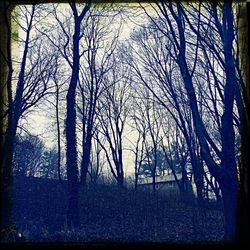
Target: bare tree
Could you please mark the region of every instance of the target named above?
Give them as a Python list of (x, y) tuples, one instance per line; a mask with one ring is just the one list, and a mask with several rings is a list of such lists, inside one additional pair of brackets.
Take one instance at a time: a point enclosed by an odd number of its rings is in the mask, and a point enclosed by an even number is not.
[[(235, 89), (237, 82), (234, 63), (233, 50), (234, 31), (232, 3), (227, 1), (221, 4), (211, 4), (209, 8), (205, 8), (208, 13), (212, 13), (212, 20), (215, 25), (209, 24), (211, 28), (209, 31), (213, 34), (218, 33), (220, 37), (216, 36), (223, 44), (221, 52), (216, 49), (214, 42), (211, 43), (211, 34), (209, 37), (200, 31), (201, 20), (200, 16), (201, 10), (199, 6), (198, 15), (194, 21), (198, 24), (195, 29), (192, 28), (190, 16), (179, 1), (175, 4), (163, 1), (159, 3), (156, 3), (159, 16), (164, 21), (168, 28), (168, 30), (176, 56), (176, 62), (179, 67), (187, 95), (189, 100), (195, 131), (199, 141), (202, 156), (208, 167), (210, 172), (219, 182), (223, 197), (225, 216), (225, 238), (228, 239), (235, 237), (236, 229), (236, 212), (238, 183), (237, 176), (237, 167), (235, 157), (235, 134), (233, 122), (233, 112)], [(205, 43), (205, 45), (216, 53), (217, 59), (224, 67), (225, 75), (225, 80), (223, 89), (224, 97), (223, 113), (221, 117), (221, 151), (218, 150), (208, 133), (199, 111), (197, 97), (194, 85), (194, 73), (196, 69), (199, 42)], [(187, 39), (188, 34), (184, 26), (187, 21), (191, 29), (197, 35), (197, 43), (193, 46), (195, 53), (195, 58), (191, 67), (187, 54), (188, 54)], [(214, 149), (221, 160), (220, 166), (211, 153), (210, 146)], [(218, 9), (220, 8), (221, 20), (218, 15)], [(166, 36), (166, 29), (162, 33)], [(205, 24), (201, 27), (205, 28)]]
[[(99, 124), (101, 129), (99, 131), (104, 135), (107, 140), (109, 148), (111, 152), (111, 158), (108, 151), (105, 145), (100, 143), (104, 151), (112, 173), (117, 182), (120, 187), (123, 187), (124, 183), (123, 156), (123, 134), (124, 130), (125, 122), (128, 116), (129, 111), (129, 107), (130, 79), (130, 72), (128, 68), (120, 62), (118, 61), (114, 65), (114, 66), (105, 80), (106, 86), (110, 86), (106, 89), (104, 97), (101, 100), (98, 115)], [(117, 60), (113, 57), (113, 60)]]
[(72, 49), (73, 56), (72, 57), (72, 63), (71, 76), (68, 90), (66, 98), (66, 119), (65, 123), (66, 137), (66, 160), (68, 183), (68, 187), (69, 189), (68, 200), (67, 224), (69, 228), (79, 227), (78, 187), (78, 177), (77, 156), (77, 152), (76, 145), (77, 147), (76, 136), (76, 112), (75, 107), (76, 89), (79, 78), (80, 60), (80, 54), (79, 50), (81, 34), (81, 24), (88, 10), (89, 10), (91, 1), (87, 1), (89, 2), (82, 8), (79, 15), (77, 7), (75, 2), (71, 2), (70, 5), (71, 11), (73, 12), (74, 22), (73, 46)]
[[(3, 148), (6, 152), (4, 152), (3, 163), (6, 166), (8, 178), (11, 180), (12, 171), (11, 168), (15, 143), (15, 138), (19, 122), (27, 113), (31, 111), (31, 108), (37, 106), (44, 96), (50, 92), (50, 86), (49, 82), (53, 73), (53, 65), (55, 57), (50, 53), (51, 51), (45, 46), (41, 45), (45, 42), (34, 32), (34, 28), (42, 17), (43, 17), (41, 13), (42, 9), (42, 5), (20, 6), (18, 8), (19, 15), (14, 12), (12, 13), (12, 17), (18, 27), (22, 30), (24, 38), (15, 36), (11, 34), (10, 23), (8, 19), (8, 12), (12, 6), (7, 4), (3, 7), (6, 8), (5, 15), (6, 13), (5, 19), (7, 30), (7, 55), (1, 50), (1, 54), (8, 66), (8, 78), (6, 82), (6, 86), (3, 86), (2, 91), (4, 91), (7, 87), (7, 103), (3, 103), (6, 107), (1, 120), (7, 116), (8, 120)], [(21, 60), (15, 68), (20, 67), (13, 75), (13, 65), (10, 50), (10, 44), (11, 38), (24, 45), (24, 50), (22, 51)], [(17, 77), (16, 89), (11, 86), (13, 84), (14, 76)], [(36, 48), (33, 44), (36, 43)]]
[(132, 146), (136, 149), (132, 149), (135, 155), (135, 168), (134, 166), (135, 173), (134, 171), (135, 179), (135, 190), (137, 190), (138, 186), (138, 182), (141, 171), (141, 167), (143, 162), (145, 159), (145, 150), (146, 142), (147, 126), (145, 122), (144, 123), (145, 111), (142, 105), (142, 101), (140, 97), (134, 95), (133, 97), (132, 112), (131, 116), (132, 120), (132, 128), (136, 130), (138, 132), (138, 136), (136, 142), (136, 144)]
[(57, 136), (58, 154), (57, 166), (58, 172), (58, 178), (61, 182), (61, 133), (60, 128), (59, 111), (59, 88), (60, 88), (56, 79), (54, 79), (54, 80), (56, 87), (56, 102), (55, 106), (56, 112), (56, 118)]
[(100, 6), (92, 9), (88, 14), (88, 25), (85, 29), (83, 35), (83, 43), (80, 45), (86, 48), (81, 59), (80, 72), (80, 78), (78, 92), (80, 96), (80, 100), (77, 103), (77, 111), (81, 120), (82, 146), (81, 175), (81, 185), (85, 187), (91, 153), (91, 147), (95, 124), (96, 114), (96, 109), (98, 100), (107, 86), (103, 82), (110, 69), (113, 67), (114, 61), (111, 60), (117, 43), (120, 29), (119, 24), (117, 30), (111, 30), (111, 24), (116, 20), (117, 22), (117, 12), (113, 10), (111, 14), (110, 6), (106, 6), (100, 7)]
[[(193, 130), (190, 107), (188, 105), (188, 98), (182, 85), (180, 73), (175, 65), (174, 56), (171, 50), (171, 40), (165, 37), (157, 30), (157, 26), (151, 21), (147, 27), (143, 27), (132, 34), (132, 39), (135, 44), (131, 45), (131, 49), (133, 57), (128, 60), (129, 63), (133, 69), (136, 81), (140, 84), (144, 85), (152, 94), (157, 102), (162, 105), (175, 122), (180, 130), (183, 134), (189, 150), (195, 175), (195, 180), (197, 187), (199, 204), (202, 205), (202, 174), (203, 172), (199, 164), (192, 137), (194, 135)], [(171, 53), (166, 53), (166, 46), (170, 52)]]
[(49, 108), (48, 110), (50, 111), (51, 104), (54, 108), (55, 115), (54, 113), (53, 118), (55, 117), (55, 119), (57, 138), (57, 175), (60, 182), (62, 179), (61, 168), (62, 168), (61, 164), (62, 156), (62, 142), (61, 144), (62, 136), (62, 127), (61, 129), (62, 124), (61, 120), (62, 120), (60, 107), (62, 107), (62, 111), (63, 109), (64, 111), (65, 107), (64, 105), (63, 107), (61, 102), (65, 99), (65, 95), (64, 94), (66, 91), (64, 87), (66, 79), (64, 82), (63, 77), (64, 79), (63, 73), (59, 70), (62, 65), (61, 66), (59, 54), (58, 57), (55, 63), (54, 68), (55, 66), (55, 71), (52, 78), (54, 85), (55, 88), (53, 96), (55, 98), (55, 102), (54, 100), (50, 101), (47, 97), (46, 102), (47, 100)]
[(27, 176), (32, 177), (36, 176), (37, 173), (42, 161), (42, 157), (45, 147), (44, 143), (42, 141), (39, 137), (31, 135), (27, 135), (25, 136), (18, 136), (16, 140), (16, 144), (14, 154), (13, 167), (15, 174), (23, 176)]
[[(168, 117), (167, 122), (163, 122), (162, 128), (164, 136), (161, 142), (161, 146), (165, 156), (165, 160), (166, 160), (169, 166), (177, 184), (180, 191), (181, 200), (186, 201), (186, 197), (190, 198), (189, 193), (190, 195), (190, 189), (188, 183), (188, 181), (186, 165), (188, 161), (189, 152), (187, 146), (185, 138), (176, 125), (171, 123), (172, 122)], [(176, 174), (176, 170), (177, 166), (180, 166), (181, 174), (182, 177), (180, 181)]]
[[(74, 1), (70, 1), (69, 6), (70, 12), (66, 15), (61, 13), (60, 8), (56, 5), (52, 6), (53, 10), (51, 11), (53, 18), (54, 16), (55, 23), (48, 23), (44, 31), (40, 29), (39, 31), (42, 35), (46, 36), (49, 41), (65, 60), (67, 64), (62, 66), (69, 70), (70, 73), (68, 77), (69, 85), (66, 96), (66, 115), (65, 124), (66, 146), (66, 166), (67, 170), (68, 192), (67, 226), (70, 228), (74, 228), (79, 226), (79, 222), (78, 185), (78, 174), (77, 151), (76, 124), (76, 91), (79, 80), (80, 68), (80, 59), (83, 53), (81, 50), (81, 41), (86, 23), (85, 18), (90, 8), (91, 0), (89, 0), (86, 4), (78, 6)], [(60, 31), (54, 34), (53, 33), (55, 30)]]
[[(161, 138), (160, 134), (161, 124), (161, 117), (157, 111), (157, 109), (156, 102), (150, 98), (149, 91), (144, 91), (146, 92), (144, 97), (145, 115), (146, 113), (145, 119), (149, 133), (148, 144), (152, 144), (153, 156), (153, 161), (150, 165), (151, 175), (152, 173), (153, 187), (153, 191), (155, 194), (156, 190), (156, 172), (158, 164), (158, 160), (157, 153), (159, 146), (159, 145)], [(146, 147), (146, 151), (148, 159), (149, 161), (149, 147)]]
[[(13, 66), (11, 58), (11, 30), (10, 19), (12, 7), (11, 3), (3, 2), (1, 6), (4, 15), (1, 15), (1, 34), (6, 34), (1, 36), (1, 58), (0, 56), (2, 68), (1, 66), (1, 101), (0, 105), (1, 119), (0, 118), (1, 124), (1, 160), (1, 204), (3, 205), (1, 210), (1, 237), (5, 238), (6, 236), (2, 232), (6, 232), (8, 233), (12, 226), (11, 205), (12, 186), (13, 174), (11, 166), (13, 157), (13, 144), (14, 140), (13, 135), (13, 113), (12, 90), (12, 80)], [(4, 79), (2, 70), (6, 70), (8, 76)], [(7, 109), (3, 101), (6, 100), (7, 95)], [(4, 131), (4, 124), (7, 123), (7, 125)], [(4, 136), (4, 132), (7, 134)], [(6, 47), (2, 45), (6, 45)]]
[(103, 168), (105, 161), (104, 161), (101, 153), (102, 151), (102, 149), (99, 143), (100, 139), (98, 130), (96, 130), (94, 135), (94, 139), (91, 152), (90, 169), (89, 167), (88, 173), (90, 177), (91, 183), (96, 184), (99, 178), (102, 174), (103, 172)]

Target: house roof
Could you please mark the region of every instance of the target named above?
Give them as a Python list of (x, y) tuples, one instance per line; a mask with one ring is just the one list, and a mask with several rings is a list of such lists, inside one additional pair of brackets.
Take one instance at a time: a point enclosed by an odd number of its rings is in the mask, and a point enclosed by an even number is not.
[[(155, 182), (158, 183), (162, 183), (175, 181), (174, 175), (172, 174), (168, 175), (162, 176), (156, 176), (156, 178)], [(152, 184), (153, 182), (153, 178), (151, 177), (146, 177), (142, 178), (138, 180), (138, 184)], [(180, 180), (182, 176), (181, 174), (176, 174), (178, 180)]]

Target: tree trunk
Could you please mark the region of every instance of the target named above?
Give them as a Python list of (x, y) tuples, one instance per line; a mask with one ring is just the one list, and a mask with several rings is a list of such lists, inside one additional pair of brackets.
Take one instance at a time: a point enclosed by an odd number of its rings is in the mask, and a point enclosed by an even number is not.
[(139, 176), (136, 172), (135, 175), (135, 191), (139, 190), (138, 189), (138, 176)]
[(90, 136), (87, 135), (87, 141), (86, 141), (84, 146), (82, 159), (81, 166), (81, 186), (86, 187), (87, 183), (87, 175), (90, 162), (91, 144), (91, 140)]
[[(87, 175), (90, 163), (90, 159), (92, 140), (93, 122), (94, 118), (96, 105), (97, 98), (96, 94), (94, 98), (94, 96), (93, 89), (91, 91), (90, 105), (89, 108), (89, 112), (87, 122), (87, 131), (86, 135), (84, 130), (83, 133), (83, 153), (81, 165), (81, 184), (84, 188), (86, 186), (87, 182)], [(86, 121), (84, 117), (83, 118), (83, 129), (85, 129)], [(84, 109), (84, 101), (83, 103), (83, 111)], [(85, 142), (85, 138), (86, 136), (86, 140)]]
[(124, 178), (123, 174), (119, 174), (119, 176), (117, 176), (117, 183), (120, 188), (124, 188)]
[[(13, 176), (12, 163), (13, 159), (14, 139), (12, 129), (12, 123), (11, 119), (8, 119), (8, 125), (7, 134), (5, 138), (5, 142), (3, 146), (3, 151), (2, 149), (3, 156), (1, 164), (1, 233), (4, 232), (8, 233), (8, 230), (11, 230), (12, 222), (12, 213), (11, 215), (12, 207), (12, 196)], [(5, 235), (3, 235), (3, 238), (5, 238)]]
[(78, 177), (77, 158), (76, 143), (75, 124), (76, 118), (75, 109), (73, 101), (75, 97), (74, 93), (70, 92), (67, 96), (67, 107), (66, 130), (66, 144), (67, 142), (66, 155), (67, 159), (66, 161), (67, 169), (68, 191), (68, 204), (67, 221), (67, 225), (70, 229), (78, 226), (79, 220), (78, 196)]
[[(4, 32), (2, 33), (7, 35), (1, 35), (1, 44), (1, 49), (5, 56), (7, 60), (6, 62), (2, 64), (2, 58), (1, 63), (4, 67), (1, 68), (1, 73), (7, 73), (7, 80), (1, 75), (1, 88), (3, 92), (1, 94), (3, 99), (1, 100), (1, 125), (5, 125), (5, 121), (7, 123), (6, 134), (5, 138), (1, 133), (2, 140), (1, 147), (1, 169), (0, 173), (1, 179), (0, 178), (1, 184), (1, 237), (2, 241), (8, 241), (8, 235), (11, 230), (13, 230), (11, 227), (13, 226), (12, 221), (12, 196), (13, 174), (12, 166), (13, 156), (14, 143), (13, 122), (13, 113), (12, 90), (12, 74), (13, 72), (11, 56), (11, 30), (10, 21), (11, 5), (3, 2), (0, 6), (4, 10), (3, 17), (1, 14), (1, 25)], [(8, 107), (7, 122), (3, 119), (2, 121), (2, 111), (6, 111), (2, 106), (2, 100), (8, 100)], [(2, 85), (6, 80), (6, 86)], [(3, 44), (6, 45), (5, 49), (2, 45)], [(6, 97), (6, 91), (7, 93), (7, 99)]]
[(222, 123), (221, 135), (222, 141), (222, 159), (221, 166), (225, 175), (222, 179), (220, 185), (222, 192), (224, 205), (225, 221), (225, 240), (235, 239), (236, 235), (236, 212), (238, 199), (237, 195), (238, 195), (237, 167), (235, 155), (235, 135), (233, 121), (233, 109), (235, 93), (237, 82), (233, 52), (234, 29), (232, 7), (232, 1), (224, 2), (223, 11), (223, 43), (224, 49), (225, 67), (226, 81), (224, 93), (224, 112), (221, 119)]
[(237, 225), (237, 207), (238, 193), (237, 186), (235, 182), (233, 183), (225, 178), (223, 185), (221, 182), (221, 187), (223, 203), (224, 207), (225, 227), (225, 235), (224, 239), (227, 240), (232, 241), (236, 239)]
[(185, 168), (185, 164), (182, 164), (181, 162), (181, 167), (182, 177), (180, 185), (178, 185), (180, 190), (180, 196), (182, 201), (186, 201), (186, 197), (190, 194), (188, 193), (189, 191), (188, 184), (187, 173)]
[[(239, 168), (240, 172), (239, 201), (239, 207), (237, 217), (239, 226), (237, 236), (238, 236), (237, 240), (243, 244), (249, 242), (249, 223), (245, 222), (249, 220), (249, 210), (250, 212), (249, 203), (249, 168), (250, 162), (249, 155), (249, 146), (250, 136), (249, 129), (250, 125), (249, 123), (250, 119), (249, 114), (250, 101), (249, 90), (249, 57), (243, 56), (241, 58), (242, 61), (240, 66), (244, 76), (241, 87), (242, 91), (242, 97), (244, 105), (244, 109), (242, 111), (243, 121), (241, 133), (241, 159)], [(248, 15), (250, 11), (249, 4), (241, 6), (239, 20), (239, 25), (240, 49), (241, 55), (249, 54), (248, 39), (249, 31), (249, 19), (245, 17)]]
[(66, 164), (67, 168), (68, 190), (68, 201), (67, 224), (68, 228), (74, 228), (79, 226), (79, 218), (78, 195), (78, 175), (77, 156), (77, 152), (76, 145), (77, 147), (76, 134), (76, 120), (75, 99), (75, 95), (79, 72), (79, 60), (80, 62), (79, 53), (79, 47), (80, 25), (79, 18), (75, 18), (75, 28), (73, 38), (73, 65), (71, 78), (69, 87), (66, 99), (67, 105), (66, 124), (65, 122), (66, 128)]
[(76, 126), (76, 120), (75, 99), (76, 87), (78, 82), (80, 57), (79, 50), (80, 33), (81, 29), (81, 23), (85, 15), (90, 8), (91, 0), (88, 0), (88, 2), (83, 9), (80, 15), (78, 15), (78, 11), (76, 6), (75, 1), (69, 3), (72, 10), (74, 18), (73, 50), (73, 63), (72, 67), (71, 78), (68, 91), (67, 93), (66, 102), (67, 103), (65, 128), (66, 132), (66, 164), (67, 168), (68, 188), (68, 200), (67, 223), (68, 228), (77, 228), (79, 225), (79, 213), (78, 194), (79, 190), (78, 183), (78, 176), (77, 153)]
[(60, 133), (60, 129), (59, 112), (59, 87), (57, 83), (56, 85), (56, 118), (57, 134), (57, 141), (58, 153), (57, 166), (58, 178), (60, 182), (61, 180), (61, 170), (60, 172), (61, 166), (60, 167), (61, 160), (61, 148), (60, 137), (61, 139)]
[(154, 170), (152, 173), (152, 178), (153, 190), (154, 195), (156, 192), (156, 173)]
[(196, 184), (197, 193), (198, 205), (202, 207), (203, 203), (203, 191), (204, 187), (203, 182), (203, 172), (200, 165), (199, 166), (198, 158), (195, 152), (192, 152), (191, 155), (191, 162), (193, 171), (195, 186)]
[[(235, 178), (236, 169), (234, 143), (235, 137), (233, 127), (232, 115), (236, 80), (233, 55), (232, 54), (233, 26), (231, 2), (225, 2), (225, 8), (223, 12), (223, 19), (226, 23), (224, 29), (225, 34), (223, 36), (224, 53), (226, 64), (225, 70), (226, 76), (226, 81), (224, 94), (225, 100), (224, 107), (224, 111), (222, 119), (222, 159), (221, 168), (216, 164), (210, 152), (205, 136), (206, 131), (198, 109), (197, 100), (192, 80), (187, 64), (185, 54), (185, 40), (184, 31), (181, 20), (182, 18), (181, 10), (179, 13), (179, 19), (176, 19), (180, 36), (180, 52), (177, 60), (189, 99), (192, 114), (197, 136), (200, 144), (202, 156), (206, 163), (211, 173), (219, 183), (222, 190), (222, 194), (227, 197), (223, 197), (225, 217), (225, 238), (227, 239), (232, 238), (235, 231), (235, 219), (236, 212), (235, 210), (237, 201), (235, 187), (237, 187), (237, 178)], [(230, 200), (229, 192), (233, 193)], [(178, 3), (178, 8), (181, 9), (181, 7)]]

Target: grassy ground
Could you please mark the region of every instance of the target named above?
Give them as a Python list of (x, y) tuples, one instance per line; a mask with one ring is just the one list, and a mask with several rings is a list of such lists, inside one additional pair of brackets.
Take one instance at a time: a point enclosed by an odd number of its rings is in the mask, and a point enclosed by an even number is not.
[(150, 242), (190, 243), (197, 242), (217, 242), (222, 240), (223, 232), (223, 216), (220, 209), (208, 207), (202, 210), (197, 208), (193, 205), (193, 200), (185, 204), (179, 201), (178, 197), (174, 198), (168, 195), (160, 194), (154, 195), (146, 191), (122, 190), (113, 185), (99, 185), (91, 187), (80, 195), (80, 229), (76, 231), (67, 231), (65, 224), (66, 219), (67, 201), (66, 183), (61, 184), (54, 180), (30, 179), (15, 179), (15, 192), (13, 202), (13, 215), (16, 226), (16, 230), (22, 235), (21, 240), (31, 242), (141, 242), (145, 243)]

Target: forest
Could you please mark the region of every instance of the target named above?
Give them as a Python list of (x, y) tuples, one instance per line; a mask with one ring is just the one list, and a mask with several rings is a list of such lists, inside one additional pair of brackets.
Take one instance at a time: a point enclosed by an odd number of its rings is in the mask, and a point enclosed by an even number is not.
[(241, 243), (247, 241), (248, 195), (247, 183), (249, 156), (247, 149), (249, 134), (249, 107), (247, 41), (246, 3), (234, 1), (136, 1), (129, 3), (88, 0), (77, 2), (15, 5), (7, 1), (1, 2), (1, 44), (0, 51), (1, 73), (1, 113), (1, 243), (47, 243), (108, 244), (121, 243), (214, 244)]

